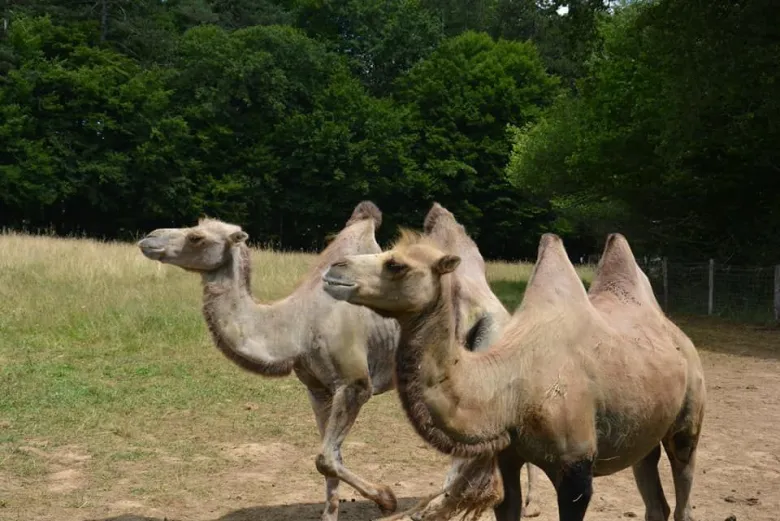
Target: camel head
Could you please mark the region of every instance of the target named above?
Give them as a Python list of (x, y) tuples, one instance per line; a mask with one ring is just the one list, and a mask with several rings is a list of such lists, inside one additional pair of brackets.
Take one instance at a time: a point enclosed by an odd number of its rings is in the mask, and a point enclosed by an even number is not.
[(212, 219), (201, 219), (197, 226), (186, 228), (166, 228), (154, 230), (141, 240), (138, 245), (144, 255), (150, 259), (178, 266), (187, 270), (205, 272), (216, 270), (225, 264), (230, 257), (231, 248), (245, 242), (249, 235), (239, 226)]
[(382, 316), (395, 318), (405, 314), (417, 312), (423, 309), (438, 297), (442, 276), (454, 271), (461, 261), (458, 256), (445, 254), (430, 239), (409, 231), (402, 231), (401, 237), (391, 250), (376, 254), (352, 255), (332, 264), (322, 277), (325, 291), (334, 298), (370, 308)]

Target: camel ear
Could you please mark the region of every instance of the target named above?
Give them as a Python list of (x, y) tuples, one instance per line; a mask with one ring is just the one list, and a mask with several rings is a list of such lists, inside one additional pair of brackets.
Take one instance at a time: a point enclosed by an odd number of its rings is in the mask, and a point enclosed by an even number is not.
[(237, 244), (242, 243), (248, 239), (248, 234), (241, 230), (230, 233), (229, 240), (231, 244)]
[(434, 266), (434, 270), (440, 275), (444, 275), (453, 271), (457, 268), (461, 261), (461, 257), (454, 255), (445, 255), (438, 260)]

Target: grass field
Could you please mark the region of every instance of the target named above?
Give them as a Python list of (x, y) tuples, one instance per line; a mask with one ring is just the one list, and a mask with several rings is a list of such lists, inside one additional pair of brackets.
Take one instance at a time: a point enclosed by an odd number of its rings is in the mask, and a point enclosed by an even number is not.
[[(134, 245), (6, 234), (0, 236), (0, 520), (143, 520), (180, 519), (234, 521), (293, 521), (319, 518), (324, 486), (312, 463), (319, 444), (315, 425), (302, 385), (294, 378), (266, 379), (240, 371), (213, 348), (200, 314), (200, 287), (198, 276), (145, 259)], [(734, 511), (739, 519), (770, 520), (780, 509), (780, 498), (769, 492), (780, 489), (778, 428), (780, 424), (780, 343), (777, 332), (729, 323), (687, 318), (680, 323), (699, 346), (706, 366), (711, 403), (703, 446), (721, 447), (726, 452), (703, 455), (700, 474), (710, 466), (718, 484), (710, 484), (705, 475), (696, 477), (695, 497), (709, 519), (721, 520)], [(391, 485), (400, 497), (415, 497), (431, 491), (442, 480), (449, 460), (428, 448), (409, 428), (393, 392), (370, 400), (345, 445), (345, 459), (359, 473)], [(254, 251), (254, 291), (259, 300), (282, 298), (309, 267), (313, 256)], [(598, 482), (592, 510), (617, 520), (627, 511), (643, 512), (628, 471)], [(520, 302), (531, 265), (489, 263), (491, 285), (510, 310)], [(344, 507), (341, 520), (371, 519), (379, 512), (360, 499)], [(544, 483), (541, 521), (558, 518), (548, 484)], [(592, 268), (580, 271), (585, 282), (592, 276)], [(352, 490), (344, 486), (341, 497), (354, 498)], [(731, 475), (717, 474), (727, 467)], [(665, 477), (666, 491), (673, 490)]]

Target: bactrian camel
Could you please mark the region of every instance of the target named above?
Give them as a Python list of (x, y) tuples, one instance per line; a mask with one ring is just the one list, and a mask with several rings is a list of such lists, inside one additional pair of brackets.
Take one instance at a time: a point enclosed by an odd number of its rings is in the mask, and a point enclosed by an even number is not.
[(540, 242), (538, 256), (523, 301), (497, 339), (486, 351), (468, 352), (456, 339), (453, 306), (458, 297), (450, 275), (461, 261), (458, 256), (442, 252), (431, 240), (406, 232), (391, 250), (378, 254), (348, 256), (334, 263), (323, 276), (325, 290), (338, 299), (362, 305), (400, 321), (401, 338), (396, 355), (396, 381), (403, 406), (415, 429), (428, 443), (445, 453), (470, 457), (496, 453), (504, 489), (503, 501), (494, 508), (497, 521), (517, 521), (523, 504), (518, 479), (522, 463), (529, 462), (542, 468), (556, 488), (560, 521), (583, 521), (592, 493), (592, 479), (632, 467), (649, 521), (667, 521), (670, 511), (662, 489), (657, 466), (663, 445), (671, 463), (676, 497), (674, 521), (691, 521), (690, 493), (705, 404), (705, 382), (699, 357), (691, 340), (664, 315), (655, 298), (647, 277), (638, 267), (626, 239), (617, 233), (609, 236), (591, 288), (587, 294), (557, 236), (545, 233)]
[(364, 201), (356, 206), (345, 227), (319, 256), (314, 266), (290, 296), (271, 304), (259, 304), (252, 298), (250, 252), (245, 243), (249, 235), (238, 226), (213, 219), (203, 219), (195, 227), (154, 230), (138, 243), (145, 257), (201, 274), (204, 295), (203, 314), (215, 344), (224, 355), (243, 369), (266, 376), (284, 376), (293, 372), (306, 387), (322, 439), (321, 450), (316, 459), (316, 467), (326, 480), (326, 500), (322, 521), (336, 521), (338, 517), (339, 483), (343, 481), (374, 502), (386, 513), (394, 511), (398, 503), (390, 487), (372, 483), (352, 472), (343, 464), (341, 446), (361, 408), (372, 395), (386, 392), (394, 387), (392, 365), (400, 330), (395, 320), (383, 318), (367, 309), (334, 300), (323, 291), (320, 281), (321, 274), (335, 260), (350, 254), (376, 253), (381, 251), (375, 239), (375, 231), (381, 223), (381, 212), (372, 202)]
[[(425, 218), (423, 228), (424, 233), (441, 251), (459, 256), (462, 260), (451, 276), (459, 297), (455, 309), (455, 334), (458, 339), (465, 340), (469, 349), (480, 352), (490, 346), (510, 319), (510, 314), (492, 291), (487, 281), (485, 262), (476, 244), (452, 213), (438, 203), (434, 203)], [(490, 456), (478, 458), (455, 458), (445, 481), (444, 490), (448, 494), (442, 495), (426, 509), (416, 514), (413, 519), (428, 521), (433, 520), (448, 520), (463, 509), (460, 505), (466, 505), (466, 510), (473, 509), (478, 510), (485, 505), (492, 506), (501, 496), (495, 474), (495, 459)], [(533, 486), (539, 471), (538, 467), (528, 464), (528, 492), (522, 513), (529, 518), (541, 514), (533, 494)], [(458, 475), (464, 479), (457, 480)]]

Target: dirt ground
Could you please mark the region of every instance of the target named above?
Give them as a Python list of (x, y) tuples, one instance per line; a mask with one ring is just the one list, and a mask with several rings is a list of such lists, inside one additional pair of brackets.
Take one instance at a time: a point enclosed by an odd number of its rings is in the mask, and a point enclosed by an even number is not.
[[(78, 445), (49, 450), (39, 440), (20, 449), (45, 456), (45, 478), (21, 481), (3, 472), (0, 460), (0, 520), (81, 521), (184, 521), (319, 521), (325, 486), (312, 465), (317, 449), (315, 437), (311, 446), (287, 443), (283, 434), (274, 440), (230, 441), (230, 432), (225, 432), (221, 442), (216, 438), (211, 456), (193, 455), (193, 458), (224, 459), (214, 472), (177, 474), (173, 495), (128, 492), (143, 484), (149, 465), (177, 465), (175, 458), (157, 457), (142, 461), (117, 461), (119, 479), (106, 483), (91, 475), (90, 455)], [(714, 350), (701, 350), (708, 386), (708, 403), (693, 492), (694, 513), (698, 521), (767, 521), (780, 519), (780, 352), (766, 349), (748, 353), (728, 349), (727, 342)], [(440, 484), (448, 466), (448, 459), (426, 447), (399, 415), (394, 415), (380, 443), (369, 444), (359, 422), (343, 449), (346, 464), (365, 477), (391, 485), (405, 507)], [(645, 517), (643, 507), (629, 469), (616, 475), (597, 479), (593, 498), (586, 519), (613, 520)], [(379, 510), (342, 484), (341, 521), (365, 521), (379, 517)], [(544, 478), (537, 487), (542, 513), (538, 521), (558, 520), (552, 487)], [(367, 418), (382, 414), (384, 408), (398, 408), (396, 395), (390, 394), (369, 402), (374, 411)], [(669, 504), (675, 505), (668, 462), (663, 457), (661, 473)], [(20, 493), (26, 498), (23, 506), (12, 500)]]

